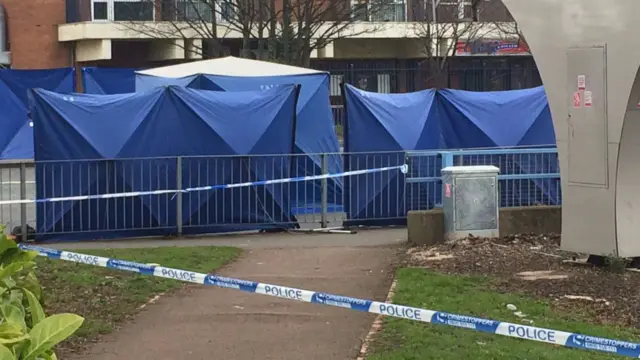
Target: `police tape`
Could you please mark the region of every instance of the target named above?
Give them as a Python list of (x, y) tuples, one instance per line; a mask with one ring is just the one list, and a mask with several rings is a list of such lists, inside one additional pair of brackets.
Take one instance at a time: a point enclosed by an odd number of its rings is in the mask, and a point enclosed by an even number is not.
[(556, 330), (480, 318), (380, 302), (294, 288), (189, 271), (127, 261), (28, 245), (20, 244), (19, 247), (24, 250), (36, 251), (40, 256), (67, 261), (133, 272), (146, 275), (217, 287), (234, 289), (252, 293), (299, 301), (343, 308), (434, 324), (445, 325), (526, 340), (530, 340), (577, 349), (597, 351), (629, 357), (640, 358), (640, 344)]
[(37, 199), (6, 200), (0, 201), (0, 205), (8, 205), (52, 202), (75, 201), (99, 199), (105, 199), (135, 197), (141, 196), (173, 194), (226, 189), (254, 186), (262, 186), (278, 184), (326, 179), (360, 175), (398, 170), (406, 174), (408, 171), (408, 165), (404, 164), (403, 165), (360, 170), (349, 171), (340, 173), (309, 176), (277, 179), (239, 183), (193, 187), (184, 189), (125, 192), (108, 194), (87, 195), (51, 198)]

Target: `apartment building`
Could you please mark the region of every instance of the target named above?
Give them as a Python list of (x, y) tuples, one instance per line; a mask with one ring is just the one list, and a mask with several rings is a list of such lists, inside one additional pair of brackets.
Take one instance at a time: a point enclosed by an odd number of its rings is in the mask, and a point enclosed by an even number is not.
[[(513, 33), (503, 30), (514, 22), (501, 0), (388, 0), (376, 8), (379, 0), (330, 0), (348, 1), (350, 24), (325, 46), (311, 51), (311, 66), (335, 73), (334, 82), (345, 78), (365, 89), (382, 92), (415, 90), (431, 85), (425, 75), (425, 57), (447, 54), (451, 74), (460, 73), (443, 86), (466, 88), (482, 87), (490, 89), (528, 87), (539, 82), (533, 61), (524, 43)], [(198, 0), (0, 0), (4, 10), (0, 21), (0, 51), (0, 64), (18, 69), (93, 65), (115, 67), (147, 67), (200, 59), (206, 55), (206, 41), (201, 34), (183, 27), (181, 32), (169, 30), (181, 26), (174, 13), (163, 10), (168, 7), (185, 9), (184, 17), (192, 13), (203, 14), (185, 7)], [(243, 33), (229, 23), (230, 16), (221, 5), (210, 17), (229, 54), (238, 55), (243, 43)], [(483, 71), (478, 69), (493, 69), (482, 75), (490, 83), (498, 76), (490, 71), (506, 71), (510, 74), (524, 73), (508, 84), (492, 86), (474, 86), (475, 80), (467, 80), (466, 72)], [(462, 36), (457, 36), (450, 30), (431, 30), (435, 18), (439, 24), (459, 24), (455, 28), (471, 22), (483, 25)], [(430, 39), (436, 35), (446, 40), (435, 46)], [(145, 26), (143, 31), (131, 24)], [(196, 48), (204, 51), (189, 51)], [(478, 78), (477, 74), (468, 78)]]

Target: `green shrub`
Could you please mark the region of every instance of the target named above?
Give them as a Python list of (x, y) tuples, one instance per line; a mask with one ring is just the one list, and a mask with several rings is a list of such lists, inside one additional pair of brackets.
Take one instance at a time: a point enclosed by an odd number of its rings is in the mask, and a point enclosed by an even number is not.
[(15, 242), (7, 238), (4, 234), (4, 230), (0, 225), (0, 360), (50, 360), (57, 359), (53, 347), (73, 334), (82, 325), (84, 318), (74, 314), (62, 314), (47, 316), (43, 308), (43, 296), (42, 289), (34, 272), (36, 265), (34, 261), (38, 254), (32, 251), (24, 251), (18, 248)]

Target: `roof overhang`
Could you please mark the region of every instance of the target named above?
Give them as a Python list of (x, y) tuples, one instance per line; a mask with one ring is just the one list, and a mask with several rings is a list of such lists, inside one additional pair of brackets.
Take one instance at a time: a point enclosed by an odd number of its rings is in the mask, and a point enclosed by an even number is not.
[[(360, 38), (364, 39), (389, 38), (423, 38), (425, 33), (436, 34), (440, 37), (448, 38), (457, 36), (462, 39), (478, 37), (487, 37), (498, 39), (517, 36), (516, 32), (510, 33), (514, 23), (455, 23), (431, 24), (407, 22), (358, 22), (336, 29), (336, 24), (332, 22), (327, 22), (318, 27), (314, 34), (321, 35), (325, 38)], [(210, 38), (213, 32), (211, 27), (204, 23), (200, 24), (173, 22), (98, 22), (94, 21), (60, 25), (58, 29), (58, 39), (62, 42), (67, 42), (85, 40), (137, 40), (160, 39), (174, 40)], [(215, 32), (220, 39), (242, 39), (242, 32), (230, 24), (218, 24)], [(269, 38), (268, 30), (264, 28), (264, 37)], [(428, 30), (424, 27), (433, 27)]]

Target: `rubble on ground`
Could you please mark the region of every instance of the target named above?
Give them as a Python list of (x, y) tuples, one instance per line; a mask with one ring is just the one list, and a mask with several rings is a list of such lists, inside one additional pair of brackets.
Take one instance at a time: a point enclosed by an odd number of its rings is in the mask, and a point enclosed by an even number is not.
[(628, 271), (617, 272), (607, 268), (591, 266), (578, 266), (565, 261), (585, 257), (585, 255), (572, 253), (560, 250), (560, 234), (520, 234), (497, 238), (485, 238), (471, 236), (453, 243), (426, 247), (409, 248), (407, 255), (408, 266), (418, 267), (449, 274), (486, 275), (492, 278), (492, 285), (497, 291), (519, 293), (544, 299), (550, 302), (554, 309), (572, 311), (578, 309), (592, 315), (603, 323), (613, 323), (623, 326), (640, 326), (640, 297), (637, 296), (640, 285), (640, 273)]

